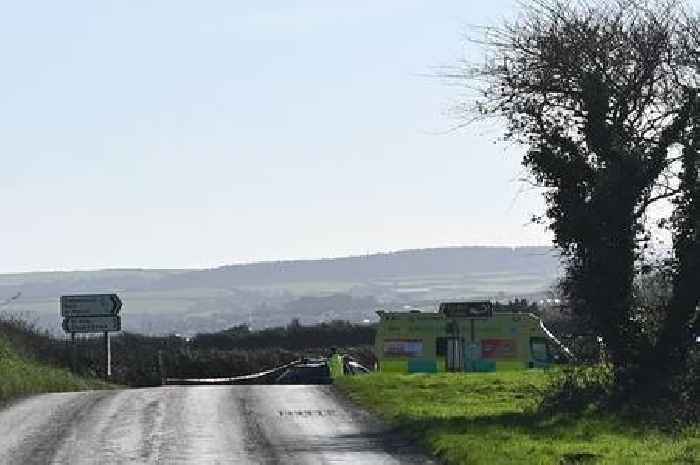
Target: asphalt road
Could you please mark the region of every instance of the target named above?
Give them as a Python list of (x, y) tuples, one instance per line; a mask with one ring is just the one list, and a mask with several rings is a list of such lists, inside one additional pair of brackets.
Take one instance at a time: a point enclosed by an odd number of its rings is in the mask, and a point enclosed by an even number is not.
[(271, 386), (173, 386), (157, 388), (39, 395), (19, 401), (0, 410), (0, 463), (9, 465), (60, 464), (358, 464), (366, 465), (421, 464), (432, 463), (405, 440), (385, 430), (381, 424), (363, 412), (358, 411), (337, 395), (332, 386)]

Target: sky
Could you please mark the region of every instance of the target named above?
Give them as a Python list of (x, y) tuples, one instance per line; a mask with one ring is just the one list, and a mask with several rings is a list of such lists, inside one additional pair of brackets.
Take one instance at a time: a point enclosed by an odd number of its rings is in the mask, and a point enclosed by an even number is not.
[(117, 268), (174, 268), (209, 267), (262, 260), (333, 257), (414, 248), (467, 245), (549, 245), (552, 237), (543, 227), (529, 224), (529, 218), (543, 209), (541, 194), (522, 183), (521, 149), (496, 143), (499, 127), (453, 129), (457, 121), (448, 111), (461, 99), (462, 89), (436, 76), (436, 68), (455, 65), (464, 56), (478, 59), (482, 52), (463, 41), (470, 25), (493, 24), (516, 13), (516, 1), (426, 1), (398, 0), (340, 2), (316, 1), (61, 1), (5, 2), (0, 20), (0, 109), (0, 272)]

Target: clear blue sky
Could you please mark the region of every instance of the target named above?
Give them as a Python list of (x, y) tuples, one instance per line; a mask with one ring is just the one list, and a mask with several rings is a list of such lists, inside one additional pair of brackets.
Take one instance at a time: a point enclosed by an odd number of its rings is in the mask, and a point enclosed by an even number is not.
[(399, 0), (340, 2), (316, 1), (67, 1), (59, 2), (8, 2), (0, 18), (0, 108), (0, 214), (0, 272), (118, 267), (204, 267), (266, 259), (313, 258), (432, 246), (549, 244), (549, 236), (541, 227), (527, 225), (529, 216), (543, 209), (538, 193), (522, 191), (519, 151), (492, 143), (498, 132), (474, 128), (441, 135), (456, 122), (445, 113), (459, 97), (459, 90), (430, 75), (437, 66), (455, 64), (462, 54), (465, 25), (495, 22), (515, 13), (515, 1), (421, 1)]

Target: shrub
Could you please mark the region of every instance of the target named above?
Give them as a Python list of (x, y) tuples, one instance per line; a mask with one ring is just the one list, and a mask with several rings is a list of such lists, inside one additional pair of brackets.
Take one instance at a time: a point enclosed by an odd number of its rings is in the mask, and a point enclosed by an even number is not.
[(551, 413), (560, 411), (579, 412), (599, 408), (605, 405), (612, 397), (614, 384), (613, 371), (610, 367), (603, 365), (599, 366), (567, 366), (562, 368), (560, 373), (556, 374), (550, 387), (543, 396), (540, 407), (543, 412)]

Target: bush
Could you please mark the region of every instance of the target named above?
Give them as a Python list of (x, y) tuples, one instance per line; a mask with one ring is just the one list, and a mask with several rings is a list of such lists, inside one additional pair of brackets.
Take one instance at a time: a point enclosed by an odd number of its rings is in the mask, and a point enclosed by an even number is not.
[(551, 385), (542, 398), (540, 408), (545, 413), (554, 413), (563, 411), (572, 412), (581, 412), (603, 407), (612, 397), (614, 385), (613, 370), (607, 366), (566, 366), (555, 376)]
[[(174, 336), (154, 337), (125, 332), (111, 336), (112, 368), (111, 382), (136, 387), (161, 385), (163, 375), (173, 378), (214, 378), (247, 375), (274, 368), (304, 357), (326, 356), (331, 348), (354, 342), (371, 343), (374, 337), (374, 328), (366, 325), (355, 325), (345, 322), (334, 322), (308, 327), (292, 325), (285, 328), (273, 328), (252, 332), (246, 327), (237, 327), (220, 333), (199, 335), (191, 343), (183, 338)], [(105, 374), (103, 336), (79, 336), (76, 340), (77, 347), (72, 347), (68, 341), (54, 338), (34, 325), (18, 317), (0, 319), (0, 331), (24, 357), (58, 368), (72, 369), (75, 355), (75, 374), (88, 377), (101, 377)], [(370, 347), (352, 343), (352, 349), (345, 350), (361, 363), (369, 367), (375, 363)]]
[[(639, 402), (644, 396), (630, 398), (628, 393), (620, 391), (614, 380), (614, 372), (611, 367), (602, 365), (596, 366), (574, 366), (562, 368), (560, 372), (555, 374), (551, 384), (544, 394), (537, 410), (546, 415), (562, 413), (579, 413), (597, 411), (609, 413), (614, 412), (618, 415), (649, 424), (663, 430), (679, 431), (690, 425), (697, 425), (700, 421), (700, 355), (696, 351), (691, 359), (686, 373), (673, 379), (668, 388), (666, 397), (656, 396), (652, 402)], [(643, 391), (644, 386), (638, 386), (639, 392)]]
[(258, 331), (251, 331), (244, 327), (238, 326), (218, 333), (198, 334), (193, 341), (193, 347), (200, 349), (217, 349), (221, 350), (238, 349), (262, 349), (277, 348), (296, 351), (320, 348), (343, 347), (352, 347), (373, 344), (376, 331), (376, 325), (356, 324), (345, 321), (335, 321), (309, 326), (302, 326), (298, 321), (293, 320), (287, 327), (266, 328)]

